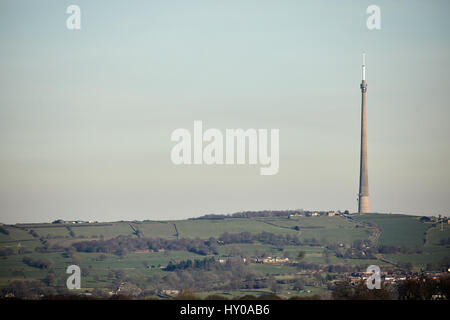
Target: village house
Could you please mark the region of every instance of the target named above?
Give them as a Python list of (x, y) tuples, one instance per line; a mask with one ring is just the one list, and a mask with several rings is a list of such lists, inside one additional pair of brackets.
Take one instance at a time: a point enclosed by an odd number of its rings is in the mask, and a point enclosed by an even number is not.
[(265, 263), (282, 263), (287, 262), (290, 260), (287, 258), (283, 258), (285, 259), (277, 257), (271, 258), (273, 257), (267, 257), (262, 260), (264, 264)]

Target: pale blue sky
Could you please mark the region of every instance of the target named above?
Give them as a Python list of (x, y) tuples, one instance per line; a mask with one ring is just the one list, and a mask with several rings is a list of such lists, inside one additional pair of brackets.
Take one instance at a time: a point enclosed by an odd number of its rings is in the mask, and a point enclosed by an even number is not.
[[(360, 83), (361, 51), (367, 51), (369, 182), (372, 211), (419, 214), (449, 214), (450, 196), (449, 104), (448, 99), (450, 60), (450, 1), (222, 1), (213, 0), (153, 1), (8, 1), (0, 0), (0, 221), (7, 223), (45, 221), (56, 219), (92, 219), (101, 221), (129, 219), (178, 219), (206, 214), (265, 209), (337, 209), (355, 211), (359, 169)], [(202, 120), (205, 128), (280, 128), (280, 172), (274, 176), (259, 176), (259, 166), (175, 166), (170, 162), (171, 132), (177, 128), (192, 128), (194, 120)], [(82, 30), (72, 32), (66, 28), (66, 8), (71, 4), (80, 5)], [(381, 7), (381, 31), (371, 31), (366, 28), (366, 9), (371, 3)]]

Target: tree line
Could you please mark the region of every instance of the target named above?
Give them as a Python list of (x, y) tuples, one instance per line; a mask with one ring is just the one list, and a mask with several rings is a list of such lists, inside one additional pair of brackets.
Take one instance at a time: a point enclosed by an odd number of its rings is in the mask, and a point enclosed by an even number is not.
[(72, 246), (79, 252), (90, 252), (113, 253), (121, 256), (125, 255), (129, 252), (133, 252), (139, 250), (150, 250), (156, 252), (162, 250), (176, 250), (193, 252), (202, 255), (217, 254), (218, 245), (241, 243), (249, 243), (258, 242), (277, 246), (288, 245), (300, 245), (307, 244), (314, 245), (320, 243), (315, 239), (306, 239), (302, 242), (297, 235), (287, 235), (264, 232), (256, 234), (252, 234), (248, 232), (234, 233), (230, 233), (226, 232), (217, 239), (211, 236), (208, 240), (203, 240), (198, 238), (192, 239), (185, 238), (177, 239), (149, 238), (133, 238), (125, 236), (120, 236), (106, 240), (90, 240), (73, 243)]
[(9, 231), (5, 228), (2, 226), (0, 226), (0, 233), (7, 235), (9, 235)]
[(49, 269), (54, 263), (55, 262), (51, 259), (47, 258), (42, 259), (38, 258), (34, 258), (26, 256), (22, 259), (22, 260), (24, 264), (28, 265), (28, 266), (37, 268), (42, 269)]
[(213, 238), (205, 241), (198, 238), (194, 239), (186, 239), (188, 238), (176, 239), (148, 238), (132, 238), (124, 236), (118, 236), (118, 237), (106, 240), (93, 240), (74, 243), (71, 245), (79, 252), (90, 252), (113, 253), (121, 256), (125, 255), (129, 252), (140, 250), (150, 250), (156, 252), (163, 250), (169, 250), (188, 251), (202, 255), (217, 254), (217, 249), (218, 247), (217, 240)]
[(299, 214), (303, 214), (305, 212), (302, 210), (265, 210), (261, 211), (248, 211), (238, 212), (231, 214), (208, 214), (201, 216), (197, 218), (192, 218), (192, 220), (201, 219), (214, 219), (237, 218), (248, 218), (271, 217), (288, 217), (291, 215)]
[(169, 264), (162, 270), (167, 271), (183, 270), (188, 269), (196, 269), (211, 270), (216, 264), (214, 257), (209, 257), (211, 258), (206, 258), (202, 260), (194, 259), (196, 260), (186, 260), (181, 261), (178, 263), (174, 263), (170, 260)]

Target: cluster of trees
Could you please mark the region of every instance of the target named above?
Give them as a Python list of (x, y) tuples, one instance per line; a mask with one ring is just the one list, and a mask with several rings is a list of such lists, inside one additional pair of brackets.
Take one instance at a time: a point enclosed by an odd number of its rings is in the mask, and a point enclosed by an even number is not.
[(6, 247), (8, 248), (1, 248), (0, 251), (0, 257), (6, 257), (10, 255), (13, 255), (14, 254), (14, 250), (12, 248)]
[(65, 248), (61, 245), (57, 243), (52, 245), (46, 240), (42, 238), (40, 238), (40, 243), (41, 241), (42, 246), (36, 246), (34, 250), (37, 252), (42, 253), (47, 253), (63, 251), (64, 249)]
[(214, 257), (209, 257), (211, 258), (206, 258), (202, 260), (195, 259), (194, 261), (190, 260), (182, 261), (178, 263), (173, 263), (171, 260), (169, 263), (164, 269), (166, 271), (184, 270), (187, 269), (196, 269), (211, 270), (211, 269), (216, 263)]
[(9, 231), (5, 228), (2, 226), (0, 226), (0, 233), (7, 235), (9, 235)]
[(32, 229), (27, 232), (35, 238), (39, 238), (39, 234), (34, 230)]
[[(14, 254), (14, 249), (13, 249), (9, 247), (4, 247), (6, 248), (0, 248), (0, 257), (7, 257)], [(31, 253), (31, 251), (23, 247), (19, 247), (17, 251), (18, 254), (26, 254)]]
[[(188, 289), (199, 291), (227, 290), (250, 289), (259, 289), (268, 288), (275, 293), (280, 292), (284, 285), (298, 291), (302, 290), (307, 286), (315, 286), (325, 284), (330, 278), (321, 273), (317, 273), (312, 276), (305, 276), (289, 279), (276, 280), (273, 275), (261, 275), (247, 268), (246, 263), (240, 258), (232, 258), (223, 263), (207, 259), (204, 259), (205, 263), (205, 268), (196, 269), (194, 264), (184, 261), (176, 265), (168, 264), (171, 266), (176, 266), (171, 273), (164, 277), (155, 274), (150, 280), (151, 286), (158, 288), (166, 288), (183, 290)], [(314, 265), (303, 264), (304, 268), (314, 269), (320, 266)]]
[(365, 283), (362, 282), (355, 286), (352, 285), (346, 281), (342, 281), (336, 283), (332, 290), (332, 298), (335, 300), (388, 300), (393, 299), (393, 292), (383, 286), (381, 289), (372, 290), (368, 289)]
[(284, 234), (276, 234), (268, 232), (263, 232), (256, 234), (252, 234), (248, 232), (234, 233), (230, 233), (226, 232), (220, 236), (218, 240), (212, 237), (207, 240), (182, 238), (169, 240), (160, 238), (133, 238), (125, 236), (120, 236), (106, 240), (93, 240), (83, 241), (72, 244), (75, 249), (80, 252), (92, 252), (113, 253), (124, 257), (128, 252), (132, 252), (138, 250), (151, 250), (156, 252), (162, 250), (180, 250), (192, 252), (202, 255), (217, 254), (218, 244), (250, 243), (257, 242), (276, 246), (291, 245), (301, 245), (305, 244), (314, 245), (319, 245), (319, 242), (314, 238), (301, 241), (297, 235)]
[(281, 289), (281, 284), (277, 282), (273, 276), (263, 277), (257, 274), (254, 274), (250, 273), (242, 280), (242, 284), (239, 287), (242, 289), (258, 289), (269, 288), (274, 292), (279, 292)]
[[(305, 243), (302, 243), (297, 235), (293, 235), (287, 234), (286, 235), (280, 234), (276, 234), (265, 231), (257, 234), (252, 234), (248, 232), (234, 233), (230, 233), (226, 232), (219, 237), (219, 241), (221, 241), (225, 244), (242, 243), (246, 243), (259, 242), (273, 245), (277, 246), (288, 245), (301, 245)], [(312, 239), (307, 241), (310, 243), (315, 242), (318, 240)]]
[(230, 217), (224, 214), (208, 214), (195, 218), (190, 218), (193, 220), (222, 220), (228, 217)]
[(213, 237), (208, 240), (194, 239), (185, 239), (187, 238), (169, 240), (160, 238), (132, 238), (124, 236), (118, 236), (118, 237), (106, 240), (95, 240), (78, 242), (71, 245), (79, 252), (90, 252), (113, 253), (124, 257), (128, 252), (132, 252), (138, 250), (151, 250), (156, 252), (162, 249), (167, 250), (181, 250), (196, 253), (202, 255), (217, 254), (218, 243)]
[[(189, 289), (199, 291), (228, 290), (234, 290), (242, 288), (257, 287), (267, 287), (268, 283), (264, 283), (254, 280), (263, 278), (248, 268), (242, 258), (230, 258), (224, 263), (209, 263), (209, 270), (205, 269), (195, 269), (191, 267), (183, 270), (177, 269), (163, 277), (159, 274), (154, 274), (149, 280), (149, 286), (158, 292), (162, 289), (171, 289), (184, 290)], [(204, 263), (208, 264), (208, 260)]]
[(321, 266), (319, 264), (303, 262), (296, 262), (298, 263), (293, 263), (297, 268), (299, 270), (317, 270), (315, 271), (321, 270)]
[(34, 258), (26, 256), (22, 260), (23, 263), (29, 266), (41, 269), (49, 269), (54, 263), (55, 262), (51, 259), (47, 258), (42, 259), (38, 258)]
[(378, 253), (389, 254), (401, 253), (406, 254), (420, 254), (424, 251), (418, 246), (412, 247), (400, 246), (402, 247), (397, 246), (387, 245), (382, 245), (377, 247)]
[(43, 282), (39, 280), (30, 281), (22, 280), (15, 280), (5, 287), (1, 289), (1, 296), (4, 297), (13, 296), (17, 298), (30, 299), (37, 299), (43, 296), (50, 295), (58, 293), (58, 292), (54, 287), (50, 287)]
[(28, 254), (33, 252), (24, 247), (20, 247), (19, 249), (18, 247), (18, 254)]
[[(157, 273), (145, 281), (146, 285), (141, 281), (140, 283), (130, 279), (122, 280), (132, 284), (133, 289), (139, 288), (141, 293), (137, 296), (154, 295), (160, 293), (162, 289), (192, 290), (199, 291), (229, 290), (250, 289), (260, 289), (267, 288), (274, 293), (280, 292), (282, 288), (287, 286), (291, 289), (297, 291), (305, 290), (305, 286), (315, 286), (324, 284), (331, 279), (328, 275), (317, 273), (312, 276), (303, 276), (292, 279), (286, 279), (276, 280), (273, 275), (262, 275), (248, 269), (241, 259), (234, 258), (224, 263), (220, 263), (212, 264), (210, 270), (194, 269), (192, 267), (185, 269), (177, 269), (163, 277)], [(134, 294), (128, 294), (136, 297), (136, 290)]]
[(376, 258), (375, 254), (378, 252), (376, 248), (362, 249), (348, 248), (350, 249), (343, 250), (339, 250), (336, 252), (336, 256), (341, 258), (348, 259), (374, 259)]

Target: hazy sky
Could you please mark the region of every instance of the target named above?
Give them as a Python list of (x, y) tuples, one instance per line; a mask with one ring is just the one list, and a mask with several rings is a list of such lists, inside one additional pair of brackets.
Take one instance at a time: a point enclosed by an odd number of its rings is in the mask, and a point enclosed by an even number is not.
[[(36, 1), (0, 0), (0, 221), (5, 223), (49, 221), (59, 218), (104, 221), (134, 219), (177, 219), (207, 214), (266, 209), (356, 210), (359, 172), (361, 51), (367, 51), (367, 94), (369, 185), (372, 211), (419, 214), (449, 214), (450, 198), (449, 98), (450, 42), (449, 1), (265, 1), (261, 0), (97, 1), (90, 0)], [(259, 165), (223, 166), (175, 166), (170, 159), (170, 152), (175, 143), (170, 141), (171, 132), (178, 128), (193, 129), (193, 120), (202, 120), (204, 128), (280, 128), (280, 172), (273, 176), (259, 176)], [(68, 30), (66, 9), (71, 3), (81, 7), (81, 30)], [(366, 8), (373, 3), (381, 8), (381, 30), (368, 30)]]

